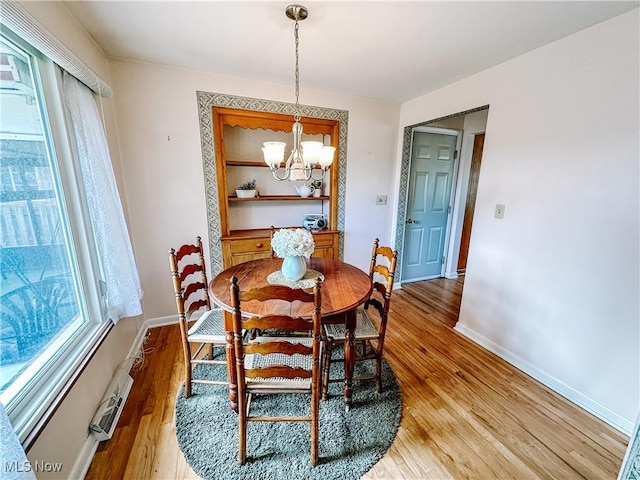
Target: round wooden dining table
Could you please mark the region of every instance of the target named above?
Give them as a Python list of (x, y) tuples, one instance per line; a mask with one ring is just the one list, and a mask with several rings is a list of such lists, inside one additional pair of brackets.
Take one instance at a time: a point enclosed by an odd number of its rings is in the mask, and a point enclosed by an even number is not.
[[(344, 401), (347, 407), (351, 405), (354, 362), (354, 333), (356, 322), (356, 308), (368, 298), (372, 291), (372, 281), (368, 274), (353, 265), (337, 260), (321, 258), (311, 258), (306, 260), (307, 268), (320, 272), (324, 277), (321, 287), (322, 295), (321, 311), (323, 324), (336, 323), (344, 323), (346, 328), (345, 343), (345, 360)], [(213, 301), (225, 311), (226, 350), (229, 381), (229, 397), (232, 409), (237, 410), (237, 382), (233, 341), (233, 331), (231, 319), (231, 278), (236, 277), (241, 291), (267, 286), (269, 275), (281, 269), (282, 259), (276, 258), (269, 258), (249, 261), (227, 268), (216, 276), (209, 284), (209, 292)], [(242, 315), (262, 315), (278, 309), (279, 305), (269, 305), (273, 302), (252, 302), (242, 303)], [(312, 307), (301, 302), (293, 302), (290, 315), (310, 318)]]

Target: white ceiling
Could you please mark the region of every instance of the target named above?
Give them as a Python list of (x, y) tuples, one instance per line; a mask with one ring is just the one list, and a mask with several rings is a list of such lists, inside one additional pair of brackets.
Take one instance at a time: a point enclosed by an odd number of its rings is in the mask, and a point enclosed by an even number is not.
[[(407, 1), (304, 1), (310, 16), (300, 24), (300, 87), (400, 102), (416, 97), (637, 7), (639, 1)], [(293, 22), (285, 16), (286, 1), (90, 1), (64, 1), (69, 10), (109, 56), (163, 64), (282, 84), (294, 85), (294, 55)]]

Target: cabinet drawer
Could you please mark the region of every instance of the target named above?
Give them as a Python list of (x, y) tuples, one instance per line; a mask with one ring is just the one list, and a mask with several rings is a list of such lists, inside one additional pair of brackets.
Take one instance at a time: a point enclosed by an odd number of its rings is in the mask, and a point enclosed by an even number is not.
[(256, 253), (250, 253), (242, 252), (244, 253), (232, 254), (231, 258), (228, 262), (229, 266), (233, 266), (242, 263), (253, 260), (256, 260), (264, 258), (271, 258), (270, 252)]
[(255, 238), (238, 240), (234, 240), (228, 241), (231, 253), (258, 252), (270, 252), (271, 250), (269, 236), (264, 238)]
[(326, 248), (316, 248), (313, 253), (311, 257), (318, 258), (324, 258), (333, 259), (335, 258), (334, 254), (334, 250), (331, 246)]
[(317, 234), (313, 236), (313, 237), (316, 248), (320, 247), (333, 246), (334, 242), (334, 235), (332, 234)]

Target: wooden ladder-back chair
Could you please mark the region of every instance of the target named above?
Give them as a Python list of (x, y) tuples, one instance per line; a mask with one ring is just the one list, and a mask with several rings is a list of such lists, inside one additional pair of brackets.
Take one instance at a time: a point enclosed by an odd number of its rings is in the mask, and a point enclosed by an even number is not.
[[(364, 305), (356, 310), (357, 324), (354, 334), (355, 344), (361, 344), (361, 352), (356, 354), (356, 361), (375, 359), (376, 364), (375, 374), (354, 376), (353, 380), (375, 379), (377, 392), (382, 392), (381, 372), (384, 343), (391, 297), (397, 260), (397, 252), (386, 246), (379, 246), (379, 239), (375, 238), (373, 246), (369, 275), (373, 283), (373, 292)], [(323, 389), (323, 399), (327, 399), (329, 382), (342, 382), (344, 379), (330, 379), (330, 367), (331, 363), (342, 360), (331, 359), (333, 344), (337, 342), (344, 344), (345, 340), (345, 327), (343, 323), (324, 325), (324, 331), (326, 338), (326, 350), (324, 360)], [(380, 282), (374, 278), (377, 273), (384, 281)], [(381, 260), (387, 264), (380, 263)]]
[[(312, 293), (279, 285), (272, 285), (240, 292), (237, 277), (232, 277), (231, 282), (231, 293), (233, 312), (233, 325), (238, 391), (239, 442), (238, 461), (242, 466), (246, 461), (247, 427), (248, 422), (310, 422), (311, 464), (315, 466), (318, 460), (318, 438), (319, 404), (321, 384), (321, 294), (320, 281), (316, 280)], [(254, 416), (250, 412), (253, 394), (310, 393), (310, 415), (296, 416)], [(246, 302), (264, 302), (278, 299), (278, 310), (258, 316), (242, 318), (242, 305)], [(289, 316), (293, 302), (308, 302), (312, 320)], [(266, 332), (272, 330), (306, 332), (305, 336), (259, 336), (252, 339), (248, 332), (255, 331)], [(283, 307), (282, 301), (290, 303)]]
[[(223, 312), (220, 308), (212, 308), (208, 293), (208, 285), (201, 238), (197, 236), (195, 244), (184, 244), (176, 250), (169, 249), (169, 258), (181, 334), (185, 367), (185, 397), (190, 398), (192, 391), (192, 383), (197, 383), (219, 385), (227, 385), (228, 381), (197, 379), (193, 379), (193, 367), (198, 364), (205, 364), (226, 365), (226, 359), (214, 360), (214, 347), (226, 347)], [(209, 357), (205, 360), (201, 354), (205, 346)], [(200, 344), (196, 350), (192, 352), (192, 344)], [(191, 319), (197, 312), (203, 312), (199, 317)]]

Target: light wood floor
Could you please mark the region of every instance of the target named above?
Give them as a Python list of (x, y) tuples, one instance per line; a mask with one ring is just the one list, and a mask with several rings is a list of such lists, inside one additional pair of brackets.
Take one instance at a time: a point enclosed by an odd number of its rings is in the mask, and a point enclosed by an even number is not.
[[(396, 438), (388, 452), (363, 478), (408, 479), (615, 479), (621, 464), (628, 438), (551, 391), (454, 331), (463, 284), (461, 280), (438, 279), (406, 285), (394, 294), (384, 355), (398, 377), (403, 396), (402, 421)], [(153, 329), (145, 346), (148, 350), (143, 367), (133, 373), (134, 385), (113, 438), (99, 446), (86, 479), (199, 479), (186, 463), (177, 445), (174, 426), (174, 403), (183, 376), (178, 327), (171, 326)]]

